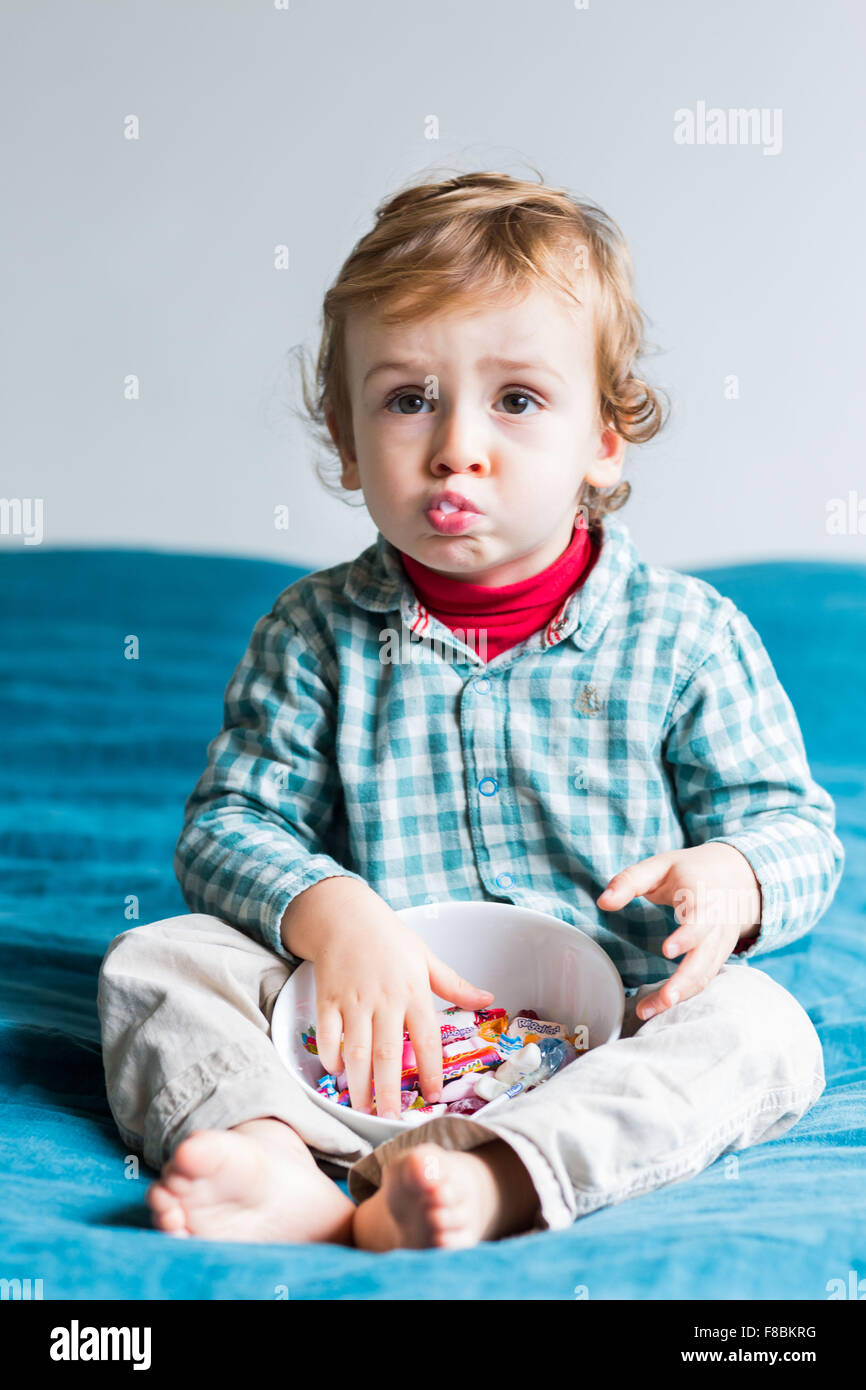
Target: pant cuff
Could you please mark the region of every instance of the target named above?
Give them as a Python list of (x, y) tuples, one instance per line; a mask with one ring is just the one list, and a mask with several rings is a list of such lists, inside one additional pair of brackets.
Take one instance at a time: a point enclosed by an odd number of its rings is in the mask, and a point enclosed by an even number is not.
[(291, 1125), (310, 1148), (335, 1163), (356, 1161), (368, 1151), (368, 1144), (345, 1127), (345, 1133), (331, 1143), (334, 1128), (325, 1114), (320, 1115), (313, 1101), (287, 1094), (287, 1084), (293, 1085), (292, 1078), (283, 1070), (264, 1067), (260, 1053), (247, 1053), (243, 1047), (233, 1043), (230, 1048), (220, 1049), (197, 1062), (166, 1086), (152, 1102), (146, 1115), (143, 1148), (144, 1160), (158, 1172), (180, 1143), (194, 1131), (205, 1129), (227, 1129), (251, 1119), (272, 1116)]
[(570, 1225), (574, 1218), (552, 1169), (536, 1147), (523, 1136), (503, 1128), (458, 1115), (443, 1115), (427, 1121), (387, 1141), (354, 1164), (348, 1174), (348, 1194), (358, 1203), (372, 1196), (381, 1184), (383, 1169), (398, 1156), (417, 1144), (431, 1142), (451, 1151), (469, 1151), (499, 1139), (510, 1146), (526, 1168), (539, 1200), (539, 1215), (532, 1230), (559, 1229)]

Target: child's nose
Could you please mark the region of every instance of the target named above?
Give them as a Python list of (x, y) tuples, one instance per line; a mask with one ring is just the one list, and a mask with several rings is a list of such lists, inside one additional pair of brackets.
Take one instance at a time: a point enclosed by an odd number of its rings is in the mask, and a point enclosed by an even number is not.
[(438, 473), (445, 471), (460, 473), (468, 471), (478, 475), (490, 470), (489, 452), (483, 429), (465, 413), (458, 416), (455, 411), (443, 419), (434, 439), (431, 467)]
[(487, 466), (489, 449), (488, 424), (484, 411), (478, 407), (477, 403), (465, 398), (457, 401), (446, 402), (440, 398), (437, 403), (436, 423), (432, 438), (433, 464), (459, 471)]

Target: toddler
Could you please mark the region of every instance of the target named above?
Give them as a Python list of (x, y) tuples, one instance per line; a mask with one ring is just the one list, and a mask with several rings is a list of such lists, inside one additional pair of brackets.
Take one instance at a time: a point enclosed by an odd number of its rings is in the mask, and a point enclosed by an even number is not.
[[(174, 864), (190, 914), (128, 929), (112, 941), (100, 970), (99, 1003), (108, 1099), (122, 1138), (161, 1174), (147, 1194), (155, 1226), (172, 1235), (228, 1240), (349, 1243), (370, 1250), (457, 1246), (570, 1224), (580, 1215), (699, 1173), (720, 1155), (785, 1134), (824, 1090), (821, 1044), (802, 1006), (751, 961), (809, 932), (830, 904), (844, 867), (831, 798), (811, 777), (796, 716), (754, 627), (708, 583), (642, 561), (618, 512), (631, 489), (620, 481), (626, 447), (652, 439), (663, 423), (658, 394), (635, 373), (645, 344), (628, 249), (617, 226), (598, 206), (547, 186), (488, 172), (410, 185), (382, 205), (326, 296), (315, 393), (305, 384), (306, 404), (336, 446), (343, 488), (361, 491), (378, 537), (359, 557), (294, 581), (260, 620), (225, 693), (225, 719), (187, 806)], [(316, 973), (318, 1054), (328, 1072), (340, 1071), (340, 1037), (353, 1107), (398, 1115), (403, 1026), (415, 1045), (422, 1095), (436, 1102), (443, 1087), (435, 995), (468, 1010), (494, 1003), (482, 980), (464, 980), (397, 916), (403, 908), (446, 900), (496, 901), (544, 911), (590, 934), (614, 960), (627, 990), (623, 1034), (488, 1115), (443, 1114), (374, 1148), (310, 1100), (280, 1061), (269, 1032), (275, 998), (293, 969), (307, 959)], [(349, 1198), (332, 1179), (348, 1169)]]

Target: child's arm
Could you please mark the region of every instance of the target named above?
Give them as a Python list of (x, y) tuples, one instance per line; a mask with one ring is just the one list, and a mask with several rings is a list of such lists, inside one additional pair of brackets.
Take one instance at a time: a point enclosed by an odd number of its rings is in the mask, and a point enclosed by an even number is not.
[(175, 849), (174, 868), (190, 910), (212, 914), (236, 926), (296, 965), (300, 962), (282, 943), (281, 924), (287, 906), (299, 892), (334, 874), (364, 881), (329, 853), (329, 838), (342, 794), (334, 751), (335, 696), (327, 681), (328, 653), (315, 649), (316, 633), (301, 635), (290, 618), (272, 612), (257, 621), (246, 652), (225, 689), (223, 729), (208, 746), (208, 763), (186, 803), (184, 825)]
[(692, 847), (661, 852), (617, 872), (597, 901), (605, 911), (618, 911), (637, 895), (674, 908), (678, 926), (661, 946), (667, 959), (686, 954), (671, 977), (637, 1006), (642, 1020), (700, 992), (735, 950), (747, 958), (786, 944), (808, 932), (829, 905), (842, 874), (845, 852), (834, 832), (835, 819), (832, 798), (811, 779), (797, 718), (756, 631), (737, 609), (717, 636), (713, 651), (686, 680), (673, 709), (661, 750), (674, 784), (680, 819)]
[(736, 848), (749, 861), (761, 890), (760, 932), (743, 955), (750, 957), (788, 944), (808, 932), (826, 911), (840, 882), (845, 852), (835, 833), (835, 806), (829, 794), (812, 779), (797, 718), (757, 632), (745, 615), (736, 609), (716, 637), (713, 651), (690, 676), (672, 711), (662, 752), (673, 779), (680, 818), (691, 845), (723, 842)]
[(313, 961), (317, 993), (317, 1040), (323, 1064), (340, 1071), (340, 1033), (345, 1031), (345, 1059), (352, 1105), (369, 1109), (373, 1075), (379, 1112), (400, 1112), (400, 1078), (404, 1026), (408, 1027), (416, 1051), (423, 1094), (433, 1096), (442, 1085), (442, 1051), (431, 991), (466, 1009), (489, 1006), (493, 995), (469, 984), (435, 956), (364, 879), (333, 858), (328, 846), (340, 842), (335, 822), (342, 800), (334, 740), (336, 705), (327, 651), (319, 649), (315, 630), (302, 637), (290, 619), (271, 613), (257, 622), (246, 653), (227, 686), (223, 730), (209, 746), (207, 766), (186, 804), (185, 823), (175, 851), (175, 870), (190, 909), (211, 914), (240, 928), (296, 965), (303, 959)]

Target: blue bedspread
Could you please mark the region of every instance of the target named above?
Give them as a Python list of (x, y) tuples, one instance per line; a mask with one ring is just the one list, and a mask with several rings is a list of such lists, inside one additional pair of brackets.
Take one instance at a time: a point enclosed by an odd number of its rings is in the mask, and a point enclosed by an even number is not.
[[(818, 1103), (786, 1137), (740, 1153), (736, 1178), (723, 1157), (699, 1176), (583, 1218), (567, 1231), (539, 1233), (509, 1241), (461, 1252), (398, 1252), (382, 1256), (338, 1248), (176, 1242), (151, 1229), (144, 1195), (153, 1173), (131, 1174), (104, 1095), (95, 996), (98, 967), (109, 940), (135, 922), (123, 913), (134, 894), (142, 923), (186, 911), (171, 866), (184, 801), (204, 765), (205, 745), (221, 724), (223, 690), (258, 617), (301, 571), (271, 562), (132, 551), (33, 550), (0, 553), (2, 748), (0, 815), (0, 1060), (2, 1212), (0, 1278), (42, 1279), (43, 1298), (273, 1299), (285, 1285), (291, 1298), (571, 1298), (584, 1285), (590, 1299), (827, 1298), (829, 1280), (866, 1279), (863, 1153), (866, 1134), (866, 566), (771, 562), (701, 573), (745, 611), (761, 635), (799, 716), (813, 775), (834, 795), (848, 865), (836, 900), (816, 930), (789, 948), (755, 962), (799, 997), (815, 1023), (824, 1047), (828, 1086)], [(140, 660), (123, 659), (128, 636), (139, 638)]]

